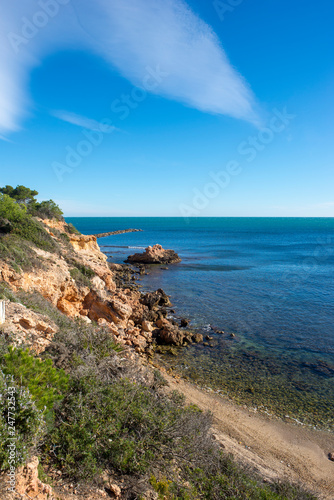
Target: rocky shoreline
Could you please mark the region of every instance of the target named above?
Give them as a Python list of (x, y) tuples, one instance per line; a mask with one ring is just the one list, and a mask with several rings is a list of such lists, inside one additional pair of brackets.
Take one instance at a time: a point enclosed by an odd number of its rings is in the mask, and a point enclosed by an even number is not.
[[(44, 220), (43, 225), (59, 247), (58, 253), (51, 253), (35, 248), (37, 266), (28, 271), (19, 271), (0, 260), (0, 279), (15, 292), (21, 291), (31, 293), (38, 292), (64, 314), (73, 318), (77, 318), (89, 324), (93, 322), (110, 332), (119, 344), (132, 348), (141, 355), (151, 357), (158, 346), (179, 347), (204, 340), (201, 335), (185, 329), (183, 324), (170, 317), (171, 305), (169, 298), (162, 289), (146, 293), (140, 292), (140, 285), (136, 282), (138, 277), (147, 272), (146, 266), (140, 265), (135, 269), (126, 264), (122, 265), (108, 262), (107, 257), (98, 247), (96, 235), (81, 235), (70, 233), (66, 223), (53, 220)], [(31, 346), (39, 353), (43, 352), (51, 342), (56, 332), (53, 324), (45, 318), (33, 317), (32, 312), (22, 305), (15, 307), (8, 300), (5, 330), (13, 332), (16, 344)]]
[(119, 336), (124, 338), (126, 345), (132, 345), (139, 354), (152, 358), (155, 351), (174, 354), (173, 348), (189, 346), (192, 343), (198, 343), (203, 342), (203, 335), (190, 330), (186, 330), (185, 327), (189, 326), (189, 321), (183, 318), (178, 321), (171, 316), (174, 312), (169, 296), (161, 289), (151, 292), (140, 292), (140, 285), (137, 281), (142, 274), (146, 273), (147, 267), (141, 266), (136, 270), (125, 264), (125, 265), (109, 263), (115, 274), (115, 281), (118, 287), (125, 289), (129, 289), (139, 294), (139, 302), (143, 307), (145, 312), (142, 317), (141, 330), (138, 329), (138, 324), (131, 330), (132, 339), (129, 339), (126, 331), (124, 331), (124, 337), (121, 332)]

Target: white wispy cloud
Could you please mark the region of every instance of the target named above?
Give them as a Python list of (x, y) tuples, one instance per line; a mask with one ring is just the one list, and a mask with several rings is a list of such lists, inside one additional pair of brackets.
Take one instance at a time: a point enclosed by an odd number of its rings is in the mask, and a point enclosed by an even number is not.
[[(142, 86), (148, 73), (159, 68), (163, 76), (156, 87), (152, 92), (183, 103), (202, 111), (226, 115), (254, 122), (259, 121), (256, 111), (255, 99), (249, 87), (237, 71), (232, 66), (218, 38), (209, 26), (193, 13), (183, 0), (97, 0), (89, 10), (75, 8), (78, 21), (90, 40), (92, 47), (118, 68), (120, 72), (136, 86)], [(78, 4), (73, 0), (73, 7)]]
[[(85, 117), (72, 112), (62, 111), (53, 111), (51, 114), (55, 117), (63, 121), (80, 127), (81, 128), (89, 129), (95, 131), (100, 131), (102, 124), (96, 120)], [(116, 130), (116, 127), (111, 127), (115, 130)]]
[(209, 26), (196, 15), (183, 0), (93, 0), (71, 0), (65, 5), (58, 5), (56, 14), (52, 16), (44, 15), (45, 25), (40, 28), (32, 27), (33, 35), (27, 38), (21, 34), (24, 26), (23, 17), (30, 21), (38, 19), (35, 14), (42, 11), (41, 3), (34, 0), (16, 0), (16, 2), (6, 2), (1, 6), (0, 39), (0, 131), (16, 130), (29, 106), (29, 97), (26, 92), (27, 82), (31, 69), (40, 63), (48, 53), (69, 47), (81, 48), (98, 54), (118, 69), (121, 74), (136, 86), (145, 87), (145, 79), (154, 71), (162, 74), (156, 86), (150, 85), (150, 92), (172, 99), (204, 112), (226, 115), (256, 123), (258, 119), (254, 96), (248, 85), (231, 64), (218, 38)]
[(13, 141), (4, 136), (0, 135), (0, 140), (5, 141), (3, 142), (8, 142), (12, 143)]

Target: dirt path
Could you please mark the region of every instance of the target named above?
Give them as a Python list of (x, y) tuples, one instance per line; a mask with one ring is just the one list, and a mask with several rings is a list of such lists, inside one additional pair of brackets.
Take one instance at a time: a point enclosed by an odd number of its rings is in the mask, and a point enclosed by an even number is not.
[(334, 500), (334, 463), (328, 459), (328, 452), (334, 452), (334, 435), (326, 432), (316, 431), (303, 427), (268, 418), (237, 406), (220, 396), (206, 392), (183, 380), (177, 380), (163, 372), (170, 385), (170, 390), (176, 389), (185, 394), (187, 401), (195, 404), (203, 410), (210, 410), (214, 417), (214, 433), (217, 439), (223, 443), (227, 452), (231, 452), (237, 460), (252, 466), (264, 477), (269, 480), (279, 478), (301, 483), (311, 489), (322, 498), (328, 500)]

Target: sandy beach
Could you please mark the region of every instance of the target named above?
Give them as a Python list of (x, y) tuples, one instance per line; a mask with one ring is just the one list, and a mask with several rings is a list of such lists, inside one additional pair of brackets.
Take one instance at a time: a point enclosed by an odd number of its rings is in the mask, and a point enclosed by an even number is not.
[(174, 377), (163, 372), (163, 375), (169, 384), (169, 390), (177, 390), (185, 394), (188, 403), (193, 403), (203, 410), (210, 410), (214, 418), (213, 433), (228, 453), (232, 453), (236, 460), (254, 469), (263, 477), (269, 481), (279, 478), (299, 483), (309, 488), (322, 499), (333, 500), (334, 496), (334, 463), (328, 459), (328, 453), (334, 451), (334, 435), (326, 432), (314, 430), (296, 424), (288, 423), (269, 417), (257, 414), (253, 411), (236, 405), (221, 396), (207, 392), (184, 380)]

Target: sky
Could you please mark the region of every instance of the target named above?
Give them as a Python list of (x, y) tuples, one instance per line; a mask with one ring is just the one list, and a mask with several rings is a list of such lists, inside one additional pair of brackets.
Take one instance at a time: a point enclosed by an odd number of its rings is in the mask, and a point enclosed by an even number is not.
[(294, 2), (282, 0), (115, 0), (16, 0), (0, 6), (0, 186), (24, 184), (39, 192), (39, 199), (54, 199), (63, 209), (66, 216), (269, 216), (334, 217), (334, 63), (334, 4), (330, 0)]

